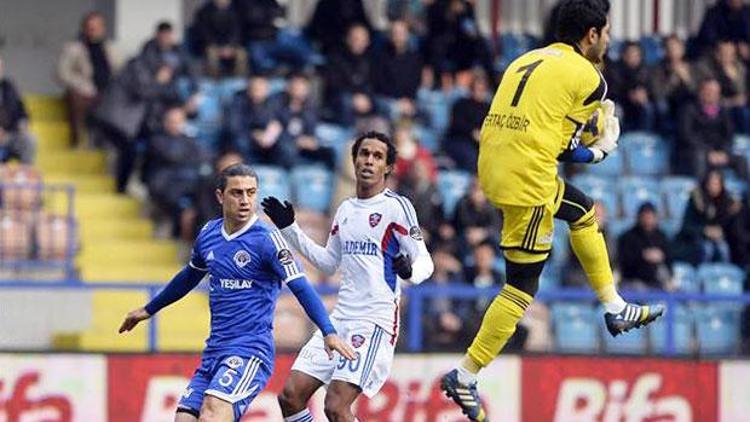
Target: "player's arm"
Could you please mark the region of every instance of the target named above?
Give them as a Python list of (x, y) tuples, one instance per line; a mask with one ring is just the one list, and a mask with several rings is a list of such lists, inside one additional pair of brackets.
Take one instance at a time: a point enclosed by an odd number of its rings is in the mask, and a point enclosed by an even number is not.
[(141, 321), (148, 319), (153, 315), (163, 308), (179, 300), (196, 287), (205, 275), (206, 271), (187, 265), (181, 271), (177, 273), (167, 285), (147, 304), (128, 313), (125, 319), (119, 329), (119, 333), (130, 331)]
[(434, 270), (434, 264), (428, 251), (422, 236), (421, 230), (413, 206), (408, 199), (402, 198), (398, 198), (403, 206), (403, 220), (400, 222), (407, 228), (407, 233), (399, 233), (398, 239), (400, 248), (407, 252), (401, 254), (394, 259), (393, 266), (400, 278), (412, 284), (418, 284), (424, 281), (430, 277)]
[(320, 246), (303, 231), (295, 221), (293, 206), (286, 200), (283, 205), (276, 197), (266, 197), (261, 204), (264, 211), (279, 229), (285, 239), (317, 268), (327, 275), (331, 275), (335, 273), (339, 266), (341, 258), (340, 240), (335, 228), (335, 224), (325, 247)]
[(310, 319), (320, 330), (324, 338), (325, 345), (330, 358), (334, 357), (331, 351), (336, 351), (351, 361), (355, 357), (354, 353), (348, 345), (340, 339), (317, 292), (311, 286), (295, 260), (284, 239), (279, 232), (275, 231), (268, 234), (271, 241), (267, 248), (266, 258), (270, 263), (275, 274), (284, 281), (297, 299)]

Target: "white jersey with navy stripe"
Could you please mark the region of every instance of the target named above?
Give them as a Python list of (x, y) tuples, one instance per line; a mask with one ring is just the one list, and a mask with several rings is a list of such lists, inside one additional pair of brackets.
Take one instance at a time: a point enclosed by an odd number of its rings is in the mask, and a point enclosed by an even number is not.
[(407, 254), (412, 262), (412, 276), (408, 281), (415, 284), (422, 282), (432, 274), (433, 264), (423, 240), (414, 208), (409, 200), (387, 189), (381, 193), (368, 199), (351, 198), (344, 201), (336, 212), (326, 246), (319, 246), (305, 234), (296, 223), (280, 231), (289, 243), (296, 248), (314, 265), (330, 276), (339, 268), (343, 277), (337, 304), (331, 316), (340, 320), (364, 320), (374, 322), (394, 336), (398, 329), (398, 302), (400, 295), (400, 282), (392, 266), (394, 258), (400, 254)]

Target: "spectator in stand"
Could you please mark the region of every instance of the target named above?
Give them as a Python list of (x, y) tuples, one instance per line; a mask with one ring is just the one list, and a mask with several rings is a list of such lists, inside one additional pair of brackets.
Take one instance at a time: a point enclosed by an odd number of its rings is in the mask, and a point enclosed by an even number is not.
[[(434, 351), (458, 351), (468, 343), (473, 332), (465, 327), (465, 322), (472, 321), (472, 316), (478, 316), (465, 301), (452, 300), (449, 296), (439, 296), (431, 298), (426, 305), (426, 313), (424, 318), (426, 349)], [(456, 282), (461, 278), (462, 269), (460, 261), (453, 256), (448, 249), (438, 248), (431, 253), (435, 266), (433, 274), (429, 281), (425, 283), (426, 286), (445, 287), (460, 285)]]
[(322, 52), (327, 56), (345, 46), (340, 42), (349, 34), (351, 26), (363, 26), (369, 32), (372, 28), (362, 0), (319, 0), (316, 5), (313, 15), (305, 30), (307, 37), (318, 43)]
[(399, 180), (398, 190), (400, 194), (410, 199), (415, 209), (416, 215), (420, 215), (420, 222), (425, 241), (429, 248), (442, 240), (439, 233), (441, 226), (450, 225), (445, 220), (442, 208), (442, 199), (435, 183), (435, 177), (431, 172), (435, 169), (426, 161), (416, 160), (410, 167), (406, 174)]
[(270, 125), (274, 115), (273, 107), (268, 97), (269, 93), (268, 80), (264, 77), (256, 75), (249, 78), (246, 90), (238, 92), (232, 98), (226, 112), (226, 117), (231, 146), (230, 149), (238, 152), (249, 162), (277, 163), (288, 165), (293, 161), (292, 152), (279, 146), (273, 141), (278, 137), (277, 133), (272, 139)]
[(708, 53), (719, 41), (727, 40), (738, 45), (740, 53), (744, 60), (750, 60), (750, 6), (746, 5), (743, 0), (720, 0), (707, 9), (697, 36), (696, 42), (698, 49), (698, 53)]
[(664, 232), (660, 229), (656, 209), (652, 203), (648, 202), (641, 205), (638, 211), (636, 224), (630, 229), (621, 235), (618, 241), (618, 261), (622, 277), (621, 285), (624, 289), (641, 290), (673, 290), (671, 278), (671, 266), (672, 262), (667, 238)]
[(64, 45), (57, 64), (57, 77), (64, 89), (70, 127), (71, 144), (77, 147), (86, 128), (86, 118), (92, 106), (107, 87), (112, 78), (123, 64), (122, 58), (107, 38), (105, 20), (99, 12), (91, 12), (84, 16), (80, 26), (80, 32), (76, 40), (68, 42)]
[(711, 170), (706, 174), (701, 183), (692, 193), (683, 218), (683, 225), (675, 240), (673, 250), (675, 259), (687, 261), (696, 265), (709, 262), (734, 262), (740, 264), (745, 262), (744, 246), (741, 242), (740, 220), (741, 204), (737, 201), (726, 191), (722, 174), (716, 170)]
[(235, 0), (234, 5), (241, 22), (244, 41), (244, 45), (248, 46), (252, 71), (256, 74), (266, 75), (280, 70), (282, 66), (288, 66), (290, 71), (295, 72), (304, 71), (308, 65), (313, 63), (314, 52), (309, 43), (299, 31), (283, 27), (281, 21), (285, 16), (284, 8), (275, 0)]
[(662, 133), (668, 134), (673, 133), (678, 121), (678, 113), (683, 106), (693, 100), (698, 80), (693, 71), (691, 64), (685, 60), (685, 47), (683, 42), (677, 35), (670, 35), (664, 40), (665, 55), (664, 59), (652, 69), (650, 90), (653, 94), (654, 100), (658, 114), (659, 123)]
[(298, 163), (317, 163), (322, 164), (331, 170), (335, 169), (336, 161), (335, 151), (331, 147), (323, 146), (315, 137), (315, 129), (318, 119), (317, 112), (310, 98), (310, 81), (303, 73), (291, 74), (287, 81), (287, 90), (271, 99), (273, 114), (273, 119), (269, 126), (269, 131), (273, 134), (278, 134), (273, 143), (291, 154), (288, 162), (280, 162), (289, 168)]
[(408, 121), (400, 121), (395, 126), (393, 133), (393, 138), (398, 152), (398, 156), (394, 168), (393, 176), (400, 182), (405, 179), (413, 166), (418, 162), (424, 164), (431, 182), (435, 184), (437, 177), (437, 168), (431, 153), (419, 143), (415, 136), (412, 123)]
[(140, 55), (150, 68), (155, 69), (162, 65), (169, 65), (173, 70), (175, 78), (185, 78), (189, 80), (192, 85), (195, 81), (190, 68), (190, 60), (188, 56), (181, 48), (177, 41), (172, 24), (166, 21), (162, 21), (157, 24), (154, 36), (143, 45)]
[(141, 144), (153, 134), (160, 131), (164, 113), (167, 109), (175, 107), (184, 107), (186, 113), (194, 109), (195, 101), (184, 103), (180, 94), (175, 77), (175, 69), (169, 63), (155, 63), (153, 68), (141, 55), (131, 60), (114, 81), (110, 84), (93, 112), (93, 118), (97, 127), (117, 150), (116, 179), (117, 192), (124, 193), (135, 164), (138, 152), (138, 145)]
[(416, 113), (416, 106), (415, 102), (417, 91), (421, 83), (422, 69), (422, 59), (418, 51), (410, 45), (410, 32), (407, 23), (401, 20), (391, 22), (389, 41), (383, 45), (374, 54), (372, 65), (373, 89), (376, 95), (384, 102), (394, 109), (399, 117), (406, 118), (413, 118)]
[(30, 164), (34, 161), (35, 147), (35, 140), (28, 130), (28, 115), (20, 95), (13, 82), (4, 76), (4, 63), (0, 56), (0, 164), (14, 159), (26, 164)]
[(738, 59), (735, 44), (727, 41), (721, 41), (716, 46), (713, 57), (706, 57), (699, 65), (698, 70), (700, 75), (704, 77), (712, 77), (717, 79), (721, 87), (722, 105), (728, 109), (738, 130), (743, 131), (748, 131), (744, 107), (747, 105), (747, 77), (745, 65)]
[(721, 104), (720, 84), (716, 79), (710, 78), (701, 81), (698, 92), (698, 100), (684, 107), (680, 115), (678, 130), (677, 162), (683, 174), (704, 176), (708, 169), (716, 168), (720, 169), (731, 168), (741, 177), (747, 177), (747, 164), (743, 157), (732, 154), (731, 148), (734, 133), (732, 121), (728, 111)]
[(454, 161), (458, 168), (476, 174), (481, 126), (490, 105), (488, 84), (484, 75), (476, 72), (470, 86), (470, 93), (469, 97), (459, 99), (454, 104), (451, 111), (451, 122), (442, 148)]
[(434, 0), (427, 7), (427, 23), (428, 29), (425, 41), (426, 54), (428, 62), (437, 77), (443, 89), (450, 89), (455, 82), (464, 87), (468, 85), (471, 78), (471, 69), (475, 66), (481, 66), (487, 75), (494, 75), (491, 53), (487, 43), (480, 33), (474, 9), (475, 0)]
[(193, 33), (195, 46), (201, 53), (206, 65), (206, 72), (211, 76), (217, 78), (228, 76), (245, 76), (247, 72), (247, 55), (242, 44), (242, 28), (237, 13), (231, 4), (231, 0), (211, 0), (202, 6), (195, 15), (192, 29)]
[(147, 151), (148, 161), (153, 169), (146, 180), (151, 198), (161, 211), (172, 217), (180, 238), (189, 242), (193, 233), (193, 222), (191, 218), (193, 204), (202, 174), (206, 175), (211, 172), (208, 157), (194, 138), (189, 137), (185, 133), (186, 114), (181, 108), (171, 108), (164, 115), (163, 131), (150, 138)]
[(460, 199), (456, 207), (455, 214), (454, 225), (459, 235), (459, 241), (462, 251), (467, 251), (484, 241), (488, 240), (499, 241), (498, 236), (500, 229), (501, 218), (498, 212), (487, 200), (476, 179), (474, 179), (471, 184), (470, 188), (466, 195)]
[(655, 115), (654, 106), (651, 101), (648, 89), (649, 83), (649, 71), (642, 59), (642, 51), (640, 45), (634, 41), (629, 41), (624, 44), (621, 54), (620, 60), (605, 68), (605, 77), (608, 83), (609, 95), (623, 110), (623, 130), (653, 130)]
[(369, 52), (370, 38), (368, 30), (364, 25), (356, 24), (348, 30), (346, 40), (346, 48), (331, 55), (324, 71), (325, 89), (324, 97), (326, 106), (331, 114), (331, 119), (347, 126), (354, 124), (358, 118), (366, 117), (376, 113), (372, 90), (371, 57)]

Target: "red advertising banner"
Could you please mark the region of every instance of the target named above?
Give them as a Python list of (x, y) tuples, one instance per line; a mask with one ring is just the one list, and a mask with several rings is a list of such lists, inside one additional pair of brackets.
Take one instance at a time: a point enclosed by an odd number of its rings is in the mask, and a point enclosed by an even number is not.
[[(109, 391), (108, 420), (114, 422), (127, 421), (172, 422), (176, 405), (199, 361), (199, 355), (164, 355), (140, 356), (114, 355), (109, 357), (108, 379)], [(439, 377), (457, 362), (458, 356), (439, 355), (435, 356), (414, 355), (410, 356), (397, 356), (389, 379), (379, 394), (372, 399), (361, 397), (355, 404), (355, 412), (362, 421), (401, 421), (448, 422), (465, 420), (456, 406), (443, 396), (439, 388)], [(489, 415), (503, 415), (503, 421), (518, 421), (520, 360), (516, 358), (505, 358), (496, 360), (482, 375), (482, 393)], [(282, 420), (276, 397), (282, 388), (293, 361), (294, 356), (278, 356), (276, 362), (273, 376), (264, 392), (257, 397), (243, 417), (242, 422), (257, 421)], [(325, 420), (323, 409), (324, 390), (320, 389), (310, 404), (311, 411), (318, 420)]]
[(522, 359), (522, 420), (527, 421), (596, 421), (609, 422), (634, 421), (663, 422), (667, 421), (682, 422), (694, 421), (709, 422), (718, 420), (718, 378), (717, 363), (711, 362), (623, 358), (531, 357)]

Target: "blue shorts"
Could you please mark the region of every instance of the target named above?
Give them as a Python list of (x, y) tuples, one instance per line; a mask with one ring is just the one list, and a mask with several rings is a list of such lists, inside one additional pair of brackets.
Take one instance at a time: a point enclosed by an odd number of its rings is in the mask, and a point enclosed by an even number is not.
[(211, 395), (232, 404), (235, 420), (239, 420), (255, 397), (264, 389), (272, 373), (272, 366), (264, 357), (256, 355), (247, 356), (231, 355), (221, 355), (202, 358), (200, 367), (196, 370), (186, 390), (183, 394), (178, 404), (178, 409), (182, 409), (196, 415), (199, 413), (205, 395)]

